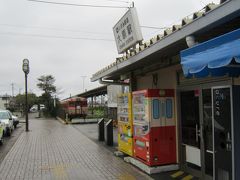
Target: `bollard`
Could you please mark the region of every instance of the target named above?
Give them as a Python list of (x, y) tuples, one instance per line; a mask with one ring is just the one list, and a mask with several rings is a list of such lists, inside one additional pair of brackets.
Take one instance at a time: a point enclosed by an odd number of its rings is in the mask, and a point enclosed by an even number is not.
[(104, 141), (104, 118), (103, 118), (99, 120), (98, 123), (98, 140), (100, 141)]
[(113, 120), (111, 119), (106, 123), (105, 128), (105, 141), (106, 145), (111, 146), (113, 146)]

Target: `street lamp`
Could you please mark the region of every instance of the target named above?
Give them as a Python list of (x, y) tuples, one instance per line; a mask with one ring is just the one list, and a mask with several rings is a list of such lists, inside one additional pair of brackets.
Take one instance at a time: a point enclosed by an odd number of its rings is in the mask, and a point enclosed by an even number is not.
[(25, 107), (26, 123), (26, 132), (27, 132), (29, 131), (28, 126), (28, 106), (27, 91), (27, 76), (29, 72), (29, 61), (28, 59), (24, 59), (23, 62), (22, 69), (25, 74)]

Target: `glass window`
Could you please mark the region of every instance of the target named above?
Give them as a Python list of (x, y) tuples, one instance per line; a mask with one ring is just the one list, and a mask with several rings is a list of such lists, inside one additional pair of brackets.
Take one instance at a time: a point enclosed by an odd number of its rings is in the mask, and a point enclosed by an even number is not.
[(160, 118), (159, 105), (159, 100), (157, 99), (153, 99), (153, 105), (152, 103), (153, 108), (152, 106), (153, 112), (153, 119), (159, 119)]
[(134, 125), (134, 136), (142, 137), (143, 136), (149, 133), (149, 123), (145, 123), (141, 125)]
[(9, 119), (10, 117), (8, 113), (9, 112), (7, 112), (3, 111), (5, 112), (0, 112), (0, 119)]
[(173, 116), (173, 104), (172, 99), (166, 99), (166, 117), (168, 118), (172, 118)]
[(137, 140), (136, 141), (136, 145), (140, 147), (145, 147), (145, 143), (141, 141)]
[(75, 102), (69, 102), (69, 107), (75, 107)]
[(181, 110), (182, 138), (182, 142), (185, 144), (193, 146), (199, 148), (200, 146), (200, 142), (196, 140), (196, 129), (197, 125), (199, 127), (200, 122), (199, 115), (199, 97), (197, 96), (195, 96), (195, 92), (193, 91), (183, 91), (185, 92), (181, 92)]
[(87, 106), (87, 102), (88, 101), (84, 100), (80, 102), (81, 106), (86, 107)]
[(133, 95), (133, 104), (137, 104), (135, 105), (140, 104), (144, 104), (145, 97), (144, 94), (135, 94), (137, 95)]

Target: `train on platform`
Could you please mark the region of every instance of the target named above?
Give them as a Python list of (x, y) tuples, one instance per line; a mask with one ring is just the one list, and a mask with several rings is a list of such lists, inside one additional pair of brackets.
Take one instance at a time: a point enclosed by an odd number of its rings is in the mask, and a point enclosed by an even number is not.
[(88, 111), (88, 106), (87, 99), (82, 97), (74, 97), (66, 99), (62, 101), (61, 102), (61, 106), (65, 114), (66, 119), (72, 120), (74, 118), (83, 118), (85, 119), (87, 115)]

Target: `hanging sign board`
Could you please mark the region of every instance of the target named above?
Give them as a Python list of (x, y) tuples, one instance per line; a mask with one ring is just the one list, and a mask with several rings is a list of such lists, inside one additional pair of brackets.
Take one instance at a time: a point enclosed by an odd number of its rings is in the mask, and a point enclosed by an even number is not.
[(123, 87), (120, 85), (109, 85), (107, 86), (108, 102), (108, 107), (114, 108), (115, 107), (116, 109), (117, 105), (117, 99), (118, 95), (122, 93), (123, 89), (122, 91)]
[(118, 22), (113, 28), (114, 35), (119, 55), (121, 53), (122, 53), (139, 42), (143, 40), (142, 35), (138, 20), (137, 13), (135, 8), (130, 8), (125, 14)]

